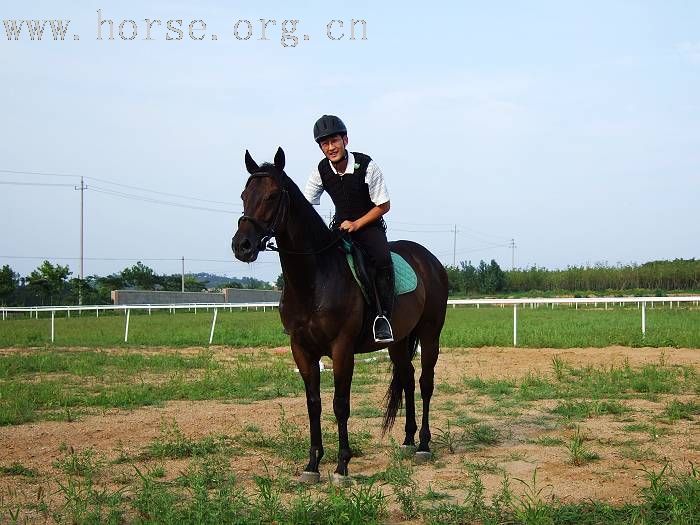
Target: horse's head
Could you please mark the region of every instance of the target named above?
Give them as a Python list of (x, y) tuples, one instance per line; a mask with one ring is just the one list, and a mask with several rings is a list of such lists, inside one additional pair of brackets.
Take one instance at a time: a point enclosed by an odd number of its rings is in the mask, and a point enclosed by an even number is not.
[(289, 205), (289, 196), (284, 182), (285, 176), (284, 172), (285, 158), (282, 148), (278, 148), (273, 164), (265, 163), (259, 166), (252, 158), (247, 149), (245, 155), (245, 163), (249, 176), (241, 196), (244, 208), (243, 213), (238, 222), (238, 228), (232, 240), (232, 248), (237, 259), (246, 262), (252, 262), (256, 260), (259, 252), (265, 249), (267, 242), (284, 228), (284, 224)]

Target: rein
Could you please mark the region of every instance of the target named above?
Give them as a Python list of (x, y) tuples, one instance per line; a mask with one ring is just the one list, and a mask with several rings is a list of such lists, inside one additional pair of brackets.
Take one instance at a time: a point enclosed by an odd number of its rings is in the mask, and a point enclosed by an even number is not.
[[(281, 224), (283, 224), (288, 214), (290, 197), (287, 189), (282, 181), (281, 188), (282, 196), (278, 203), (274, 218), (270, 224), (266, 225), (261, 221), (254, 217), (243, 214), (238, 221), (238, 227), (244, 221), (248, 221), (252, 223), (254, 227), (263, 233), (258, 246), (259, 251), (275, 251), (282, 254), (299, 255), (317, 255), (327, 250), (335, 245), (345, 234), (341, 231), (326, 245), (320, 249), (308, 251), (294, 251), (282, 249), (272, 243), (271, 239), (277, 235), (277, 230)], [(246, 188), (252, 178), (259, 177), (275, 177), (275, 175), (267, 172), (258, 172), (250, 175), (246, 184)]]

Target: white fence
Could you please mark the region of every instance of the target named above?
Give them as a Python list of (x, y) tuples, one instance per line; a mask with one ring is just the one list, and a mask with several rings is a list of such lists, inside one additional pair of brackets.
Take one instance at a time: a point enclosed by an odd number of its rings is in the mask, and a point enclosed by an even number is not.
[[(458, 306), (499, 306), (503, 308), (513, 306), (513, 346), (517, 346), (517, 325), (518, 305), (522, 308), (535, 308), (543, 306), (574, 306), (577, 310), (580, 305), (602, 305), (606, 310), (617, 305), (635, 304), (640, 311), (642, 334), (646, 334), (646, 313), (647, 305), (653, 309), (655, 305), (672, 307), (679, 307), (681, 303), (690, 303), (697, 307), (700, 303), (700, 296), (676, 296), (672, 297), (610, 297), (588, 298), (537, 298), (499, 299), (450, 299), (446, 303), (454, 308)], [(208, 344), (212, 343), (219, 309), (228, 310), (273, 309), (279, 306), (277, 302), (255, 302), (253, 303), (205, 303), (154, 305), (98, 305), (23, 307), (0, 307), (3, 321), (7, 320), (10, 313), (28, 313), (30, 317), (39, 317), (39, 312), (51, 312), (51, 341), (55, 342), (55, 317), (57, 312), (66, 312), (68, 318), (72, 313), (94, 312), (97, 318), (101, 311), (119, 311), (124, 313), (126, 319), (125, 326), (124, 342), (128, 342), (130, 313), (133, 309), (147, 311), (150, 315), (153, 310), (167, 310), (173, 314), (176, 310), (203, 311), (214, 310)]]

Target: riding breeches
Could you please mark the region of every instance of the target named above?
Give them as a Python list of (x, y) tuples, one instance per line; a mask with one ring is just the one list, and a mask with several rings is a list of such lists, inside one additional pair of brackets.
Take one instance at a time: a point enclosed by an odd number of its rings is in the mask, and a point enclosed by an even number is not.
[(376, 268), (383, 268), (390, 267), (392, 263), (386, 235), (382, 227), (378, 224), (372, 224), (358, 230), (350, 234), (353, 241), (362, 247), (363, 251), (367, 254), (370, 259), (371, 264)]

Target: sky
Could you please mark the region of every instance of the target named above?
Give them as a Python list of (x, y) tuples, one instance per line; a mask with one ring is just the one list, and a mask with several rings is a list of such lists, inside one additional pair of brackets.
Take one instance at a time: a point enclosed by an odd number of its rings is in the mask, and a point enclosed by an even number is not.
[[(384, 173), (391, 198), (388, 238), (420, 241), (446, 264), (495, 259), (503, 268), (526, 267), (564, 268), (575, 265), (642, 263), (657, 259), (698, 258), (700, 231), (700, 3), (692, 1), (368, 2), (257, 2), (1, 1), (0, 20), (71, 20), (64, 40), (53, 41), (48, 25), (42, 40), (31, 40), (24, 26), (18, 40), (7, 39), (7, 22), (0, 29), (0, 207), (2, 218), (0, 261), (25, 276), (44, 260), (67, 265), (78, 276), (80, 247), (80, 177), (84, 176), (84, 275), (107, 275), (142, 261), (159, 273), (179, 273), (184, 255), (186, 270), (274, 281), (281, 271), (276, 253), (264, 253), (251, 265), (235, 261), (229, 244), (242, 208), (240, 196), (246, 177), (243, 154), (247, 148), (258, 162), (271, 161), (278, 146), (286, 151), (286, 173), (301, 187), (322, 156), (312, 137), (313, 122), (324, 113), (340, 115), (349, 129), (350, 150), (370, 154)], [(357, 24), (355, 40), (349, 38), (352, 19), (366, 21), (366, 40)], [(182, 39), (167, 29), (167, 20), (182, 20)], [(107, 21), (98, 40), (98, 16), (113, 23), (114, 39), (110, 40)], [(333, 204), (325, 194), (318, 210), (327, 217)], [(154, 22), (148, 39), (146, 18)], [(270, 20), (263, 36), (261, 19)]]

